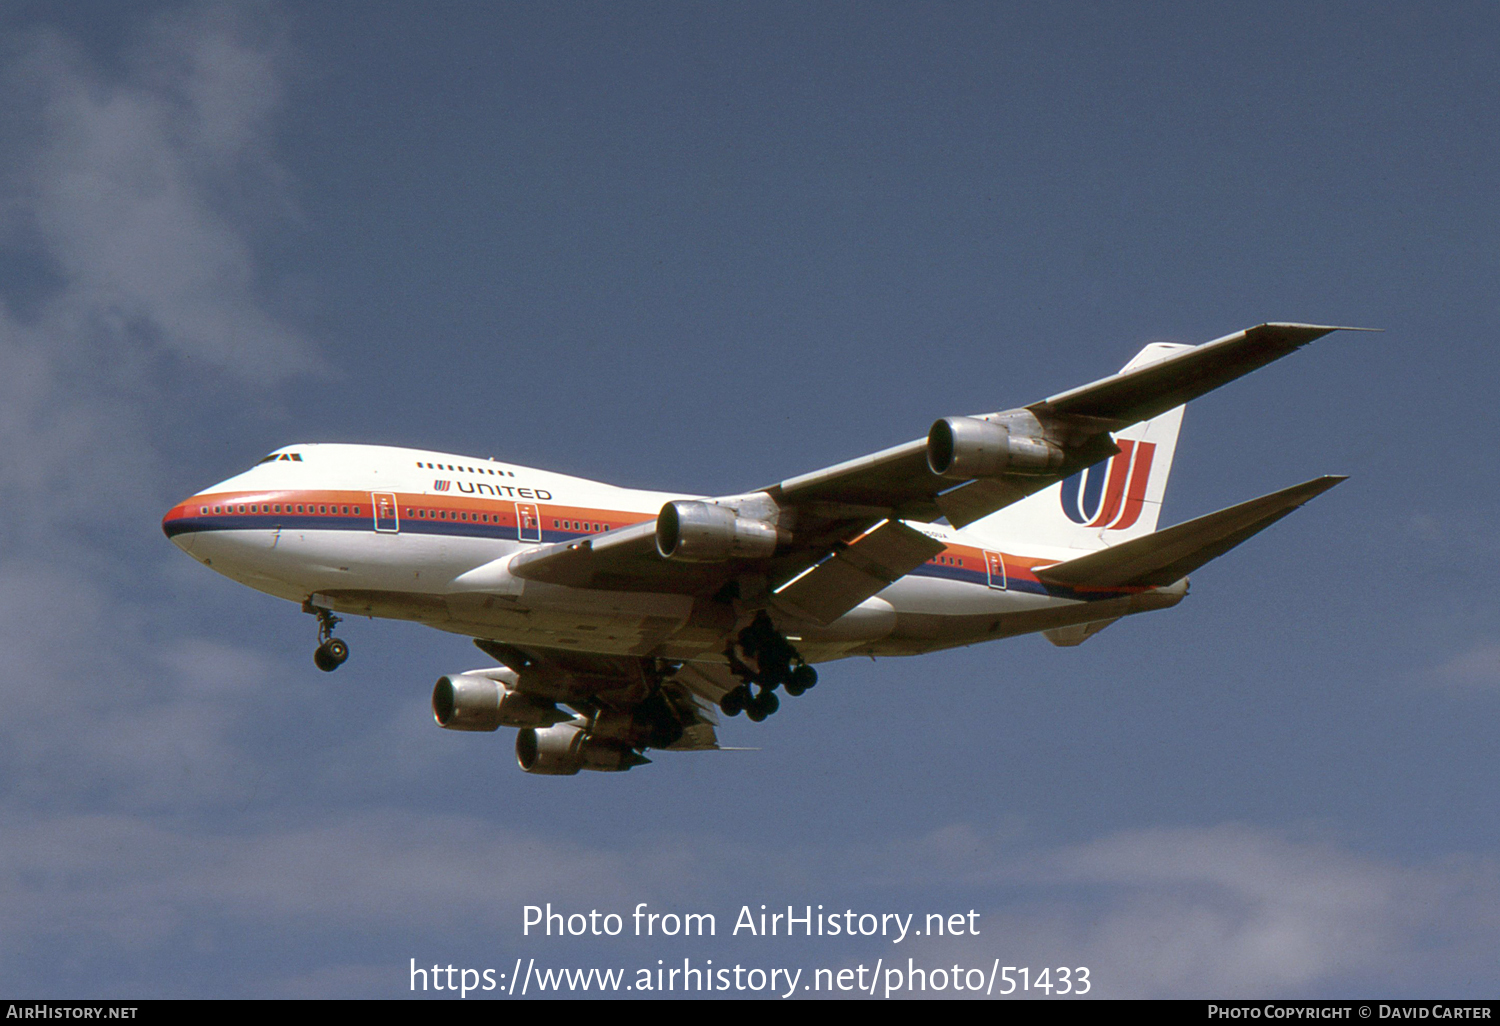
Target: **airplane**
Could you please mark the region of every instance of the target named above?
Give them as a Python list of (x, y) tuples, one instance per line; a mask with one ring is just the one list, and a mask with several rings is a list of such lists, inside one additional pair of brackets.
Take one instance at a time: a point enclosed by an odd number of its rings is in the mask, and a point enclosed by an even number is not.
[(627, 489), (500, 461), (418, 449), (352, 444), (294, 444), (275, 450), (245, 471), (182, 501), (163, 517), (166, 537), (200, 563), (251, 588), (298, 603), (318, 620), (317, 668), (332, 672), (348, 658), (348, 645), (332, 633), (342, 614), (408, 620), (468, 637), (498, 665), (441, 676), (431, 706), (440, 727), (467, 732), (517, 728), (516, 760), (530, 774), (624, 771), (649, 761), (646, 750), (717, 750), (719, 714), (761, 721), (779, 709), (778, 689), (799, 697), (819, 682), (814, 665), (857, 655), (906, 656), (1036, 632), (1057, 646), (1076, 646), (1125, 616), (1172, 607), (1187, 594), (1188, 575), (1342, 481), (1340, 476), (1320, 477), (1159, 531), (1156, 526), (1186, 402), (1341, 329), (1333, 326), (1267, 323), (1199, 345), (1152, 342), (1115, 374), (1021, 408), (937, 420), (923, 438), (740, 494), (713, 497)]

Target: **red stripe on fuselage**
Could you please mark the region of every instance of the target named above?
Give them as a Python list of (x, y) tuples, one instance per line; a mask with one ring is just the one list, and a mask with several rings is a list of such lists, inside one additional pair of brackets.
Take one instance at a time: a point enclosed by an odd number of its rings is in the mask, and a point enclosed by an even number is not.
[[(478, 514), (489, 514), (488, 524), (516, 528), (515, 505), (534, 506), (546, 529), (594, 533), (596, 523), (599, 530), (617, 528), (653, 518), (652, 514), (556, 505), (529, 500), (439, 494), (394, 493), (402, 520), (479, 520)], [(374, 509), (370, 492), (302, 490), (201, 494), (179, 504), (162, 519), (165, 524), (177, 519), (222, 516), (355, 516), (372, 516)], [(552, 519), (570, 526), (552, 528)], [(318, 513), (318, 506), (329, 507), (328, 513)], [(298, 505), (306, 507), (302, 513), (295, 510)]]

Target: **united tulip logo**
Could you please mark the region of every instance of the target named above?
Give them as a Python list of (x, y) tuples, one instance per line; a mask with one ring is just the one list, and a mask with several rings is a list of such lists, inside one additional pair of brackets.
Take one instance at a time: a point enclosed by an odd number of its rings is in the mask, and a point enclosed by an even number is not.
[(1090, 467), (1064, 480), (1061, 489), (1062, 510), (1074, 523), (1111, 530), (1125, 530), (1134, 525), (1140, 516), (1156, 447), (1155, 443), (1118, 440), (1119, 453), (1107, 461)]

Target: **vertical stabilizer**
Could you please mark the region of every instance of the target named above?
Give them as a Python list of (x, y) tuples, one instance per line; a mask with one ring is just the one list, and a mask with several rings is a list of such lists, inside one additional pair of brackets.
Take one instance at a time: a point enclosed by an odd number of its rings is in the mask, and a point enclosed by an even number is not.
[[(1180, 406), (1112, 435), (1121, 452), (1027, 498), (969, 525), (966, 530), (1007, 551), (1025, 544), (1093, 550), (1152, 533), (1156, 529), (1185, 406)], [(1160, 360), (1191, 345), (1153, 342), (1138, 353), (1122, 370), (1127, 371)]]

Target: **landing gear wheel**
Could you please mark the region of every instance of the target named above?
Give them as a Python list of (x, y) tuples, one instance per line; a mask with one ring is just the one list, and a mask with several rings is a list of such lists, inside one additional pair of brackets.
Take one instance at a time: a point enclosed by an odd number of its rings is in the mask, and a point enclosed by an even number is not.
[(316, 649), (314, 657), (315, 665), (324, 672), (331, 672), (339, 667), (348, 657), (349, 651), (347, 645), (339, 639), (329, 638)]
[(347, 644), (332, 636), (333, 629), (341, 620), (329, 610), (313, 605), (310, 598), (303, 603), (303, 611), (316, 616), (318, 621), (319, 645), (314, 654), (314, 663), (321, 671), (330, 672), (336, 669), (348, 658), (349, 650)]
[(790, 681), (787, 685), (788, 692), (794, 695), (799, 695), (811, 689), (816, 685), (818, 677), (816, 670), (811, 666), (805, 663), (798, 666), (792, 671)]
[(761, 691), (752, 701), (748, 708), (748, 713), (751, 719), (758, 722), (775, 713), (779, 708), (779, 700), (773, 691), (767, 689)]
[[(747, 684), (770, 690), (789, 684), (796, 678), (797, 670), (805, 664), (796, 649), (784, 635), (778, 632), (768, 614), (763, 610), (726, 645), (724, 654), (731, 672)], [(747, 664), (736, 652), (736, 645), (754, 665)]]
[(741, 712), (745, 710), (751, 698), (748, 688), (742, 685), (728, 691), (720, 701), (720, 708), (728, 716), (736, 716)]

